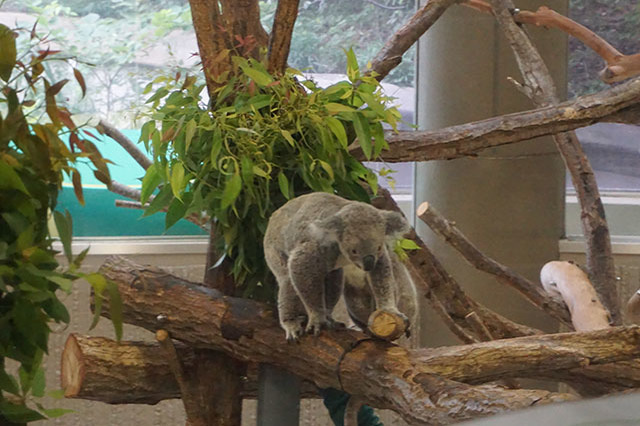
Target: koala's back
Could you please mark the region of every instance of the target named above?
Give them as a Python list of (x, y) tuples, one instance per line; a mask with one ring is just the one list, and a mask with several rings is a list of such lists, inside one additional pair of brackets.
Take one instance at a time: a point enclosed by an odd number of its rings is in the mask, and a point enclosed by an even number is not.
[(282, 251), (287, 251), (287, 246), (296, 243), (291, 240), (301, 235), (310, 223), (319, 219), (325, 218), (335, 213), (350, 202), (338, 196), (326, 193), (316, 192), (297, 197), (289, 201), (273, 213), (270, 219), (265, 235), (265, 247), (269, 246)]

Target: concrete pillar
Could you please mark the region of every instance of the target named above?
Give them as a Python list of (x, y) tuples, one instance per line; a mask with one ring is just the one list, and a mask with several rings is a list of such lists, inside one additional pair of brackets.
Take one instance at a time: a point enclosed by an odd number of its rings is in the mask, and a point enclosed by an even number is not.
[[(415, 187), (416, 206), (427, 200), (446, 217), (456, 222), (460, 229), (481, 249), (490, 256), (537, 281), (539, 269), (546, 261), (558, 258), (558, 240), (563, 234), (564, 182), (564, 165), (549, 137), (485, 151), (477, 158), (416, 164)], [(492, 17), (455, 4), (419, 42), (417, 119), (420, 129), (434, 129), (532, 108), (531, 102), (506, 80), (509, 76), (522, 80), (509, 46)], [(473, 298), (513, 320), (549, 330), (555, 328), (555, 323), (531, 305), (517, 293), (471, 267), (453, 250), (417, 219), (417, 230), (450, 272)], [(566, 85), (567, 39), (560, 31), (528, 28), (541, 51), (562, 94)], [(457, 343), (435, 315), (426, 308), (428, 312), (422, 326), (422, 342), (429, 347)], [(523, 9), (533, 10), (549, 1), (523, 0), (516, 4)], [(558, 0), (552, 6), (560, 13), (567, 13), (567, 0)]]

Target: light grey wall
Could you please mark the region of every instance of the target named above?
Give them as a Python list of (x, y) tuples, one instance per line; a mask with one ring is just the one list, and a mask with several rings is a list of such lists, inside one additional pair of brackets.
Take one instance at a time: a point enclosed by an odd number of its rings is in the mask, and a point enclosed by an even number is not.
[[(558, 257), (557, 242), (563, 234), (564, 166), (549, 138), (486, 150), (476, 158), (422, 163), (416, 165), (415, 186), (415, 206), (427, 200), (446, 217), (451, 220), (485, 253), (535, 280), (542, 264)], [(419, 42), (418, 108), (417, 115), (420, 129), (431, 129), (478, 120), (501, 114), (533, 108), (531, 102), (506, 80), (508, 76), (521, 80), (510, 48), (491, 16), (460, 6), (453, 6)], [(450, 272), (473, 298), (512, 319), (551, 331), (555, 326), (554, 322), (534, 308), (514, 291), (500, 286), (490, 277), (472, 268), (422, 223), (417, 223), (417, 230)], [(565, 36), (557, 31), (528, 28), (547, 62), (562, 94), (566, 85), (567, 42)], [(422, 327), (423, 343), (434, 346), (457, 343), (432, 312)], [(534, 10), (545, 1), (517, 1), (523, 9)], [(567, 1), (554, 1), (554, 9), (565, 14)]]

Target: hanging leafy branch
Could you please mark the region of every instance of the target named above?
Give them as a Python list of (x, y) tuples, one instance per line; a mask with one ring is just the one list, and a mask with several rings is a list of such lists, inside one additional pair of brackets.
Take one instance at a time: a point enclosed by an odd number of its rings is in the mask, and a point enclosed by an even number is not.
[(307, 191), (335, 192), (351, 199), (369, 201), (369, 196), (361, 185), (365, 181), (375, 193), (377, 189), (377, 175), (351, 156), (347, 147), (355, 138), (368, 160), (376, 159), (387, 146), (384, 137), (383, 122), (395, 129), (401, 115), (383, 93), (375, 77), (362, 74), (352, 50), (346, 52), (348, 63), (348, 79), (321, 90), (313, 81), (305, 80), (300, 72), (290, 68), (280, 77), (274, 78), (260, 61), (232, 56), (232, 71), (219, 79), (225, 83), (217, 87), (208, 107), (200, 97), (205, 85), (196, 84), (194, 76), (182, 79), (166, 78), (147, 102), (152, 104), (154, 112), (142, 128), (141, 138), (152, 152), (154, 164), (148, 169), (142, 183), (142, 204), (157, 190), (145, 214), (151, 214), (168, 207), (166, 222), (168, 228), (188, 214), (204, 212), (216, 220), (216, 229), (220, 230), (218, 245), (233, 261), (232, 272), (244, 295), (264, 299), (272, 298), (274, 287), (268, 283), (268, 275), (262, 253), (262, 238), (270, 214), (287, 200)]
[[(69, 313), (58, 297), (59, 292), (70, 293), (73, 281), (81, 277), (87, 279), (99, 295), (107, 292), (118, 305), (115, 314), (121, 319), (117, 288), (100, 274), (83, 274), (78, 269), (87, 249), (74, 258), (71, 252), (72, 219), (68, 212), (54, 211), (64, 174), (71, 179), (75, 193), (80, 203), (84, 204), (81, 177), (74, 164), (83, 161), (92, 163), (96, 177), (106, 184), (110, 182), (107, 160), (103, 159), (85, 131), (81, 131), (73, 122), (69, 110), (57, 104), (56, 97), (69, 80), (52, 82), (47, 79), (46, 66), (51, 61), (65, 62), (52, 50), (37, 50), (39, 40), (34, 31), (14, 31), (0, 24), (0, 422), (27, 422), (60, 415), (69, 410), (44, 408), (36, 399), (45, 395), (44, 371), (41, 365), (43, 356), (47, 351), (51, 323), (69, 324)], [(51, 212), (68, 262), (66, 268), (60, 270), (52, 244), (53, 240), (48, 223)], [(16, 38), (30, 33), (31, 49), (19, 56), (16, 46)], [(16, 377), (6, 370), (5, 359), (15, 360), (20, 364)], [(82, 74), (74, 68), (73, 73), (83, 92), (87, 89)], [(121, 336), (121, 320), (117, 320), (116, 335)]]

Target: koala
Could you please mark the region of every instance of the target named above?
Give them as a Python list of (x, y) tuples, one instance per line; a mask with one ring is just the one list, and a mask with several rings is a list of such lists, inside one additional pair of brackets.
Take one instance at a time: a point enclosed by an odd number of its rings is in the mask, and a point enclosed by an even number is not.
[[(294, 198), (273, 213), (269, 220), (264, 239), (265, 260), (278, 281), (278, 308), (280, 324), (285, 331), (287, 341), (296, 340), (305, 333), (317, 334), (322, 328), (330, 328), (338, 325), (332, 318), (333, 310), (343, 292), (346, 275), (349, 289), (367, 288), (368, 292), (350, 292), (352, 316), (366, 328), (366, 312), (373, 309), (387, 310), (407, 319), (397, 308), (398, 296), (394, 274), (403, 272), (398, 265), (403, 267), (389, 248), (389, 241), (402, 235), (410, 229), (402, 214), (377, 209), (369, 204), (347, 200), (332, 194), (316, 192)], [(366, 309), (359, 306), (366, 305)]]

